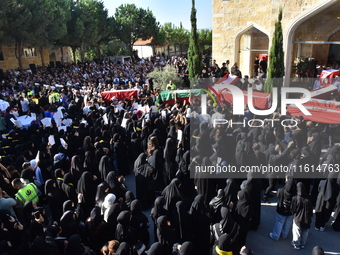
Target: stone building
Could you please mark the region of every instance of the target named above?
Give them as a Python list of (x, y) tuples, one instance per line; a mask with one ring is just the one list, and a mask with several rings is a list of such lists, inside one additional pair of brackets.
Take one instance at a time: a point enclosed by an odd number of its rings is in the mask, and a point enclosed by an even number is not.
[[(0, 48), (0, 67), (4, 72), (10, 69), (17, 69), (19, 66), (18, 61), (15, 55), (14, 45), (2, 45)], [(64, 62), (68, 62), (72, 61), (71, 55), (70, 51), (68, 47), (63, 47), (64, 60), (62, 60), (61, 48), (53, 49), (44, 49), (43, 53), (44, 55), (44, 61), (46, 66), (50, 64), (56, 66), (57, 61)], [(37, 67), (42, 65), (41, 61), (41, 57), (38, 48), (30, 47), (25, 47), (22, 58), (23, 68), (26, 69), (30, 68), (29, 64), (35, 64)]]
[(270, 46), (279, 10), (281, 7), (283, 10), (282, 26), (283, 30), (285, 59), (285, 67), (286, 77), (293, 77), (293, 73), (292, 68), (299, 59), (313, 58), (321, 65), (340, 63), (340, 0), (264, 0), (260, 1), (246, 0), (212, 0), (213, 6), (213, 57), (220, 64), (230, 59), (230, 66), (236, 61), (240, 69), (244, 75), (253, 75), (253, 68), (255, 56), (268, 53)]

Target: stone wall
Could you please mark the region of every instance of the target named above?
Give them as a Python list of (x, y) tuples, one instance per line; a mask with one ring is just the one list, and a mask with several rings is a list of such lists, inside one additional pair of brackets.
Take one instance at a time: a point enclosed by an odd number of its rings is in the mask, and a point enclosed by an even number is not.
[(269, 44), (270, 44), (278, 15), (279, 9), (283, 7), (283, 17), (282, 22), (283, 32), (284, 36), (289, 26), (300, 14), (309, 9), (323, 0), (264, 0), (260, 1), (246, 0), (213, 0), (213, 57), (220, 64), (228, 59), (229, 59), (231, 63), (237, 61), (239, 52), (237, 52), (239, 48), (238, 42), (241, 35), (254, 27), (261, 31), (269, 37)]
[[(8, 46), (2, 45), (1, 50), (3, 54), (4, 60), (0, 61), (0, 69), (3, 69), (3, 71), (9, 70), (10, 69), (14, 69), (18, 68), (18, 61), (16, 57), (15, 56), (14, 46)], [(60, 49), (44, 49), (44, 61), (46, 66), (50, 64), (48, 63), (51, 61), (55, 62), (56, 61), (61, 61), (61, 53)], [(25, 55), (23, 55), (22, 60), (24, 70), (29, 68), (29, 64), (34, 64), (37, 66), (42, 66), (40, 53), (36, 47), (37, 54), (38, 55), (35, 57), (25, 57)], [(64, 47), (64, 60), (66, 60), (66, 56), (68, 61), (72, 61), (70, 50), (69, 51), (68, 47)]]

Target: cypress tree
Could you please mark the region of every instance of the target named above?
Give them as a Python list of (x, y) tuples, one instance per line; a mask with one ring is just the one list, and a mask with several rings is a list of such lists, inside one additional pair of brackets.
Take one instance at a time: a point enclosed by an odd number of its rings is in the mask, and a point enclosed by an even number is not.
[(270, 50), (269, 57), (269, 63), (267, 73), (267, 79), (264, 90), (267, 93), (271, 93), (273, 86), (278, 87), (279, 91), (283, 81), (282, 79), (284, 75), (284, 59), (283, 42), (282, 23), (281, 25), (282, 15), (282, 9), (280, 9), (278, 19), (275, 24), (275, 29)]
[(195, 4), (195, 0), (192, 0), (192, 4), (191, 17), (190, 16), (191, 22), (191, 29), (189, 45), (188, 56), (188, 63), (189, 79), (191, 80), (198, 77), (200, 74), (202, 70), (202, 57), (199, 46), (197, 30), (197, 24)]

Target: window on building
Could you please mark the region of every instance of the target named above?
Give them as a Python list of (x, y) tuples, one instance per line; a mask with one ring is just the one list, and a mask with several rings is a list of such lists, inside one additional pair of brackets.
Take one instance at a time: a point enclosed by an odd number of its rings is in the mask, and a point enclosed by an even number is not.
[(3, 53), (4, 52), (0, 51), (0, 61), (3, 61), (4, 59)]
[(37, 52), (35, 48), (24, 48), (24, 56), (27, 58), (33, 57), (37, 57)]

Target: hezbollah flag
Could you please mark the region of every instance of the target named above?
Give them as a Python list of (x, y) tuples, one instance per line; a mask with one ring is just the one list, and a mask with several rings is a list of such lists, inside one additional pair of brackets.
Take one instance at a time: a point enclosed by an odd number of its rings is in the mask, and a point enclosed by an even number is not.
[(185, 100), (188, 104), (189, 102), (189, 98), (191, 93), (191, 97), (196, 97), (200, 98), (202, 91), (201, 89), (189, 89), (187, 90), (179, 90), (163, 91), (159, 94), (156, 103), (157, 105), (164, 104), (168, 104), (173, 105), (175, 104), (175, 100), (179, 100), (183, 103)]

